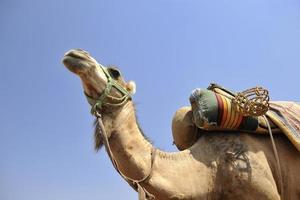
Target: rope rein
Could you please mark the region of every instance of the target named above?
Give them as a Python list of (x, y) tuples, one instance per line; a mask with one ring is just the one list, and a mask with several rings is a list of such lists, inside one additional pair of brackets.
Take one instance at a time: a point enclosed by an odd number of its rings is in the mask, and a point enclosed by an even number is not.
[[(121, 85), (113, 79), (105, 67), (100, 64), (99, 65), (104, 73), (107, 79), (107, 83), (105, 88), (103, 92), (99, 98), (95, 98), (91, 97), (85, 93), (85, 95), (89, 103), (92, 107), (91, 110), (91, 114), (95, 116), (97, 120), (99, 127), (101, 135), (104, 141), (104, 145), (110, 159), (116, 171), (138, 192), (139, 200), (146, 200), (155, 199), (154, 195), (147, 191), (141, 184), (143, 182), (151, 177), (153, 170), (153, 165), (155, 160), (156, 154), (157, 149), (152, 147), (151, 152), (151, 156), (150, 171), (142, 178), (137, 180), (131, 178), (127, 176), (121, 172), (112, 152), (110, 146), (108, 139), (107, 133), (106, 133), (104, 125), (103, 126), (102, 115), (97, 111), (104, 106), (108, 106), (117, 107), (124, 105), (127, 101), (131, 99), (131, 94)], [(113, 87), (117, 89), (122, 95), (121, 97), (111, 96), (110, 92)]]
[(114, 167), (117, 172), (129, 183), (134, 187), (137, 187), (138, 192), (139, 196), (139, 200), (155, 199), (155, 197), (150, 193), (142, 186), (140, 184), (151, 176), (153, 171), (153, 166), (155, 159), (157, 149), (156, 148), (152, 148), (151, 151), (151, 159), (150, 170), (147, 175), (140, 179), (139, 180), (133, 179), (125, 175), (120, 171), (117, 163), (114, 157), (110, 147), (106, 131), (105, 130), (102, 120), (102, 117), (97, 111), (95, 117), (97, 118), (101, 134), (103, 136), (105, 148)]
[(275, 142), (273, 137), (273, 133), (272, 132), (271, 127), (267, 118), (264, 114), (263, 116), (264, 120), (265, 120), (268, 127), (268, 129), (270, 137), (272, 144), (273, 151), (275, 158), (276, 162), (277, 166), (276, 164), (276, 169), (280, 183), (280, 194), (282, 195), (280, 195), (283, 199), (284, 195), (283, 180), (283, 179), (281, 171), (281, 167), (279, 158), (278, 153)]

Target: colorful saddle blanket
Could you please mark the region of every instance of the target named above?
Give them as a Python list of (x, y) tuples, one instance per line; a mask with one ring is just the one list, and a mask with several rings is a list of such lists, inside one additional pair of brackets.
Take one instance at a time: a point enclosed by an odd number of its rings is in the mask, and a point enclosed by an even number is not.
[(278, 101), (276, 102), (270, 102), (270, 108), (266, 115), (271, 119), (273, 123), (279, 127), (282, 131), (289, 139), (298, 150), (299, 152), (300, 150), (300, 104), (298, 103), (286, 101)]
[[(192, 109), (194, 123), (198, 128), (206, 130), (223, 130), (231, 131), (235, 130), (265, 134), (268, 133), (267, 123), (262, 116), (257, 117), (251, 116), (244, 116), (236, 110), (232, 103), (232, 97), (235, 95), (229, 91), (219, 87), (210, 87), (207, 89), (195, 89), (190, 96), (190, 101)], [(287, 102), (279, 101), (277, 102), (270, 102), (270, 108), (266, 114), (273, 133), (279, 133), (283, 132), (300, 152), (300, 104), (293, 102)]]

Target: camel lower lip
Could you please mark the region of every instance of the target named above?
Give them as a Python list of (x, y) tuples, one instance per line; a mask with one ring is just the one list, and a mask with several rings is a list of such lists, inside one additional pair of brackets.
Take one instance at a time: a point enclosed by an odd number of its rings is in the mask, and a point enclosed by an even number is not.
[(65, 55), (63, 58), (62, 63), (63, 61), (64, 65), (68, 66), (72, 64), (72, 62), (73, 64), (75, 60), (79, 58), (76, 58), (70, 55)]
[(88, 67), (87, 63), (84, 62), (84, 58), (82, 58), (75, 54), (68, 54), (64, 56), (62, 60), (63, 64), (72, 72), (79, 75), (86, 71), (86, 70)]

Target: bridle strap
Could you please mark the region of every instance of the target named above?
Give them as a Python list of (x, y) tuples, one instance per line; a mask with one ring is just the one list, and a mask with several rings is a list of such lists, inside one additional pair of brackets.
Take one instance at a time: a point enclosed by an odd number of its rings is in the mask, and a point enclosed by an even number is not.
[[(91, 111), (92, 114), (95, 115), (96, 110), (101, 108), (106, 105), (113, 106), (119, 106), (123, 105), (131, 98), (131, 94), (121, 85), (111, 77), (111, 76), (105, 67), (100, 64), (99, 65), (100, 69), (101, 68), (105, 75), (107, 79), (107, 83), (105, 88), (100, 97), (96, 98), (94, 98), (88, 95), (84, 92), (85, 95), (89, 104), (92, 106)], [(119, 91), (122, 95), (121, 97), (118, 97), (110, 95), (111, 90), (113, 87)], [(111, 100), (111, 102), (108, 101)]]

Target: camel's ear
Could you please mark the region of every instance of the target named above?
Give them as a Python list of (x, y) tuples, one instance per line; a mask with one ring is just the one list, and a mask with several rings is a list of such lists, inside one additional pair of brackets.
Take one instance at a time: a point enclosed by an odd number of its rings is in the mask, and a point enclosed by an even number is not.
[(136, 90), (136, 85), (134, 81), (128, 81), (130, 82), (126, 83), (126, 87), (127, 91), (129, 91), (131, 95), (135, 94)]

